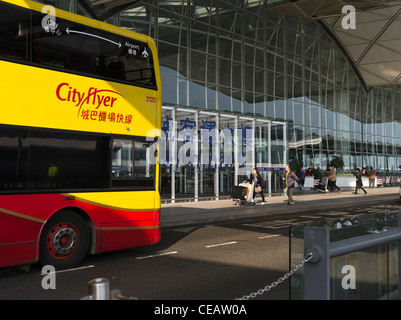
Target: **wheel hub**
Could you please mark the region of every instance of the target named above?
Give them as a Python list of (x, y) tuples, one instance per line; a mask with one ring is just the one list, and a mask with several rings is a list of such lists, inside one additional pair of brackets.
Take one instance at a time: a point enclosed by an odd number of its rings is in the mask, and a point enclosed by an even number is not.
[(72, 254), (78, 246), (79, 242), (79, 236), (74, 226), (64, 223), (57, 225), (53, 228), (50, 231), (47, 238), (47, 246), (50, 253), (54, 256), (60, 258), (65, 258)]

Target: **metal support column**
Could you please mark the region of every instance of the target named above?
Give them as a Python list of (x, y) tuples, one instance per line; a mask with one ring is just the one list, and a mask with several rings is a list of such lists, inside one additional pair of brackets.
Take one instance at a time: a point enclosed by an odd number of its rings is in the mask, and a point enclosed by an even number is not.
[[(246, 141), (246, 143), (251, 143), (252, 145), (252, 169), (256, 167), (256, 145), (255, 141), (256, 141), (255, 119), (252, 119), (252, 137), (251, 141)], [(246, 145), (246, 151), (247, 149), (248, 145), (247, 147)], [(246, 140), (248, 140), (248, 135), (247, 138)], [(251, 171), (252, 173), (252, 170)]]
[(288, 164), (288, 157), (287, 140), (287, 123), (283, 123), (283, 149), (284, 147), (283, 154), (283, 158), (284, 164)]
[(195, 112), (195, 135), (194, 139), (195, 147), (195, 155), (191, 155), (193, 160), (196, 162), (191, 165), (193, 165), (194, 175), (194, 193), (195, 201), (198, 201), (199, 193), (199, 166), (200, 162), (199, 147), (199, 133), (198, 126), (199, 128), (198, 120), (198, 116), (199, 112)]
[[(401, 240), (399, 240), (397, 244), (398, 246), (398, 299), (401, 300)], [(401, 230), (401, 212), (398, 212), (398, 228), (400, 228)]]
[(176, 135), (177, 133), (176, 128), (177, 130), (176, 121), (175, 110), (174, 108), (171, 112), (172, 116), (172, 120), (170, 123), (173, 125), (169, 127), (172, 129), (169, 133), (169, 141), (168, 141), (170, 149), (169, 150), (169, 161), (171, 165), (171, 203), (175, 203), (175, 183), (177, 160), (177, 152)]
[(271, 152), (272, 154), (271, 141), (271, 120), (268, 124), (267, 140), (268, 142), (268, 192), (270, 197), (271, 197), (272, 191), (272, 157)]
[(220, 156), (220, 133), (219, 128), (220, 130), (219, 122), (219, 118), (217, 115), (216, 118), (216, 158), (215, 179), (214, 183), (215, 193), (216, 200), (219, 200), (219, 174)]
[(235, 117), (234, 122), (234, 138), (233, 136), (234, 142), (234, 185), (236, 185), (237, 186), (239, 182), (238, 180), (239, 170), (239, 157), (238, 153), (239, 151), (238, 142), (239, 144), (237, 132), (238, 124), (238, 117)]
[(304, 248), (308, 249), (312, 248), (314, 256), (310, 262), (305, 264), (304, 277), (304, 300), (330, 300), (330, 259), (329, 252), (330, 238), (329, 234), (330, 230), (326, 228), (305, 227), (304, 232)]

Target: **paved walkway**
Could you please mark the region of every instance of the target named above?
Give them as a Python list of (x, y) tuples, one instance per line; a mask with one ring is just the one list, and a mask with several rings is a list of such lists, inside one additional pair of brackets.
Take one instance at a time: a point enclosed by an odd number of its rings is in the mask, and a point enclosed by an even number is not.
[(359, 190), (357, 195), (353, 194), (353, 189), (345, 189), (339, 194), (337, 190), (333, 193), (321, 193), (309, 190), (302, 191), (294, 190), (294, 197), (295, 205), (287, 205), (288, 200), (287, 196), (278, 196), (266, 197), (267, 205), (260, 205), (261, 198), (258, 194), (254, 200), (258, 203), (254, 206), (249, 205), (241, 206), (236, 206), (232, 199), (225, 200), (205, 201), (162, 204), (161, 211), (161, 220), (162, 228), (168, 228), (192, 225), (201, 223), (222, 222), (249, 217), (257, 217), (275, 214), (286, 213), (294, 213), (311, 209), (327, 208), (331, 210), (346, 206), (351, 203), (357, 201), (373, 203), (385, 200), (399, 199), (399, 187), (382, 187), (384, 188), (366, 189), (369, 193), (364, 196), (363, 191)]

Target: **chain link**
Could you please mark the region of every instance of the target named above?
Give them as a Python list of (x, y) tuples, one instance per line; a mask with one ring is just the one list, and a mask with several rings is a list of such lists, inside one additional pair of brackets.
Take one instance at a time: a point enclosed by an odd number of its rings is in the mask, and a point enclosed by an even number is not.
[(308, 262), (313, 258), (313, 253), (308, 253), (305, 257), (301, 262), (301, 263), (297, 265), (282, 277), (268, 285), (264, 288), (252, 293), (248, 295), (246, 295), (240, 298), (234, 299), (237, 300), (247, 300), (252, 299), (258, 296), (259, 295), (261, 295), (275, 287), (279, 284), (283, 282), (296, 272), (301, 268)]

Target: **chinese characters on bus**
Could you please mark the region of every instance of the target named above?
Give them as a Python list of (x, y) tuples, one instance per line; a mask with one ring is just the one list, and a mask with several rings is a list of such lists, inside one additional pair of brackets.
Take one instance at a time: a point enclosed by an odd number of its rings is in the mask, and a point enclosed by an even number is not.
[(101, 111), (86, 109), (82, 109), (81, 112), (80, 118), (84, 120), (99, 121), (104, 122), (117, 123), (128, 124), (128, 125), (132, 123), (133, 117), (131, 114), (123, 115), (125, 114), (120, 113)]

